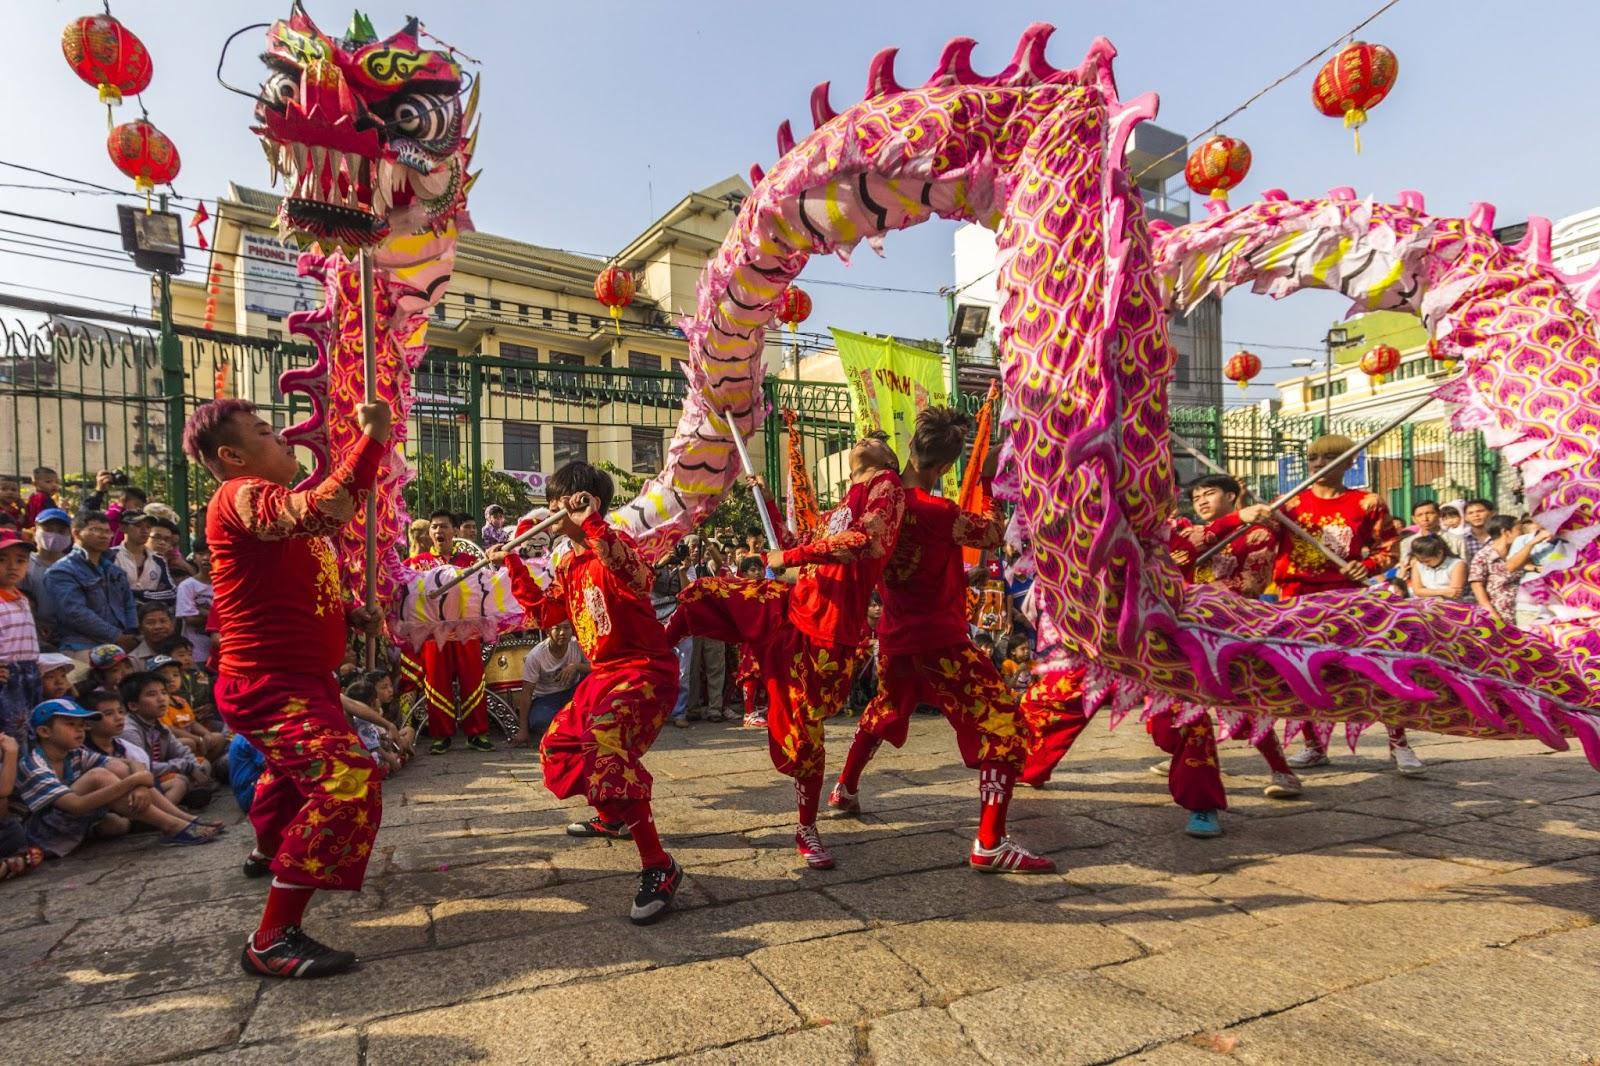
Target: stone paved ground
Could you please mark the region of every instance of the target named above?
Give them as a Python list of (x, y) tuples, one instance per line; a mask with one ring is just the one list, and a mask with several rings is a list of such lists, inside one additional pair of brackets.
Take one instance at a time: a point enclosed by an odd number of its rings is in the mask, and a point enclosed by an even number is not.
[[(1224, 752), (1234, 801), (1222, 840), (1185, 839), (1138, 726), (1091, 730), (1052, 788), (1017, 797), (1013, 830), (1060, 861), (1059, 877), (984, 878), (962, 867), (976, 812), (973, 777), (954, 761), (952, 735), (938, 719), (918, 719), (905, 751), (883, 751), (866, 783), (868, 818), (827, 828), (841, 865), (835, 872), (802, 871), (790, 847), (791, 789), (770, 771), (759, 735), (709, 724), (665, 735), (653, 758), (661, 829), (691, 873), (676, 916), (642, 931), (624, 917), (634, 885), (632, 848), (568, 840), (558, 828), (577, 811), (542, 792), (530, 754), (424, 756), (393, 783), (366, 893), (321, 899), (309, 926), (364, 954), (361, 972), (314, 984), (267, 984), (240, 974), (236, 956), (264, 890), (238, 873), (248, 830), (201, 850), (159, 851), (146, 839), (110, 844), (0, 889), (0, 1063), (439, 1063), (469, 1061), (603, 1064), (675, 1059), (701, 1064), (1143, 1063), (1166, 1066), (1278, 1063), (1600, 1063), (1600, 777), (1578, 755), (1545, 753), (1536, 745), (1419, 738), (1430, 776), (1406, 781), (1389, 772), (1378, 739), (1313, 776), (1304, 801), (1263, 800), (1260, 761), (1235, 743)], [(830, 746), (842, 752), (849, 722), (830, 729)]]

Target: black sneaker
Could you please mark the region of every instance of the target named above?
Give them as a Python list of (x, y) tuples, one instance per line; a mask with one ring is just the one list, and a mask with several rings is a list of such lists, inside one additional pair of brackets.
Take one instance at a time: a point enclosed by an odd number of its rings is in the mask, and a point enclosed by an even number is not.
[(668, 909), (682, 882), (682, 869), (673, 859), (668, 867), (650, 867), (641, 872), (639, 890), (631, 907), (630, 918), (635, 925), (650, 924), (658, 920)]
[(567, 835), (577, 837), (602, 837), (610, 839), (627, 840), (631, 839), (631, 829), (624, 821), (610, 822), (596, 816), (586, 821), (569, 824), (566, 829)]
[(475, 751), (484, 752), (495, 751), (495, 746), (486, 735), (475, 735), (469, 737), (467, 741), (467, 746)]
[(244, 876), (254, 879), (270, 875), (273, 860), (269, 857), (258, 855), (253, 853), (244, 860), (242, 868)]
[(245, 972), (255, 975), (292, 979), (309, 979), (334, 975), (349, 969), (356, 961), (355, 953), (333, 949), (311, 938), (299, 926), (291, 926), (284, 929), (276, 939), (264, 949), (256, 949), (253, 935), (248, 939), (241, 957), (241, 965)]
[(447, 752), (452, 747), (452, 738), (448, 737), (434, 739), (430, 746), (430, 754), (438, 755)]

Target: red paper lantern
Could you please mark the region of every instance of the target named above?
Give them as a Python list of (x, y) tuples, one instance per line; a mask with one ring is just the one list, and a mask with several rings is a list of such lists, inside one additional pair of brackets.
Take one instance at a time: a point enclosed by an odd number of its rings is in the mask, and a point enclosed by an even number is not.
[(1216, 199), (1225, 199), (1229, 189), (1237, 187), (1244, 179), (1250, 169), (1252, 156), (1248, 145), (1241, 140), (1214, 134), (1190, 155), (1185, 168), (1186, 183), (1194, 192), (1207, 194)]
[(798, 287), (791, 286), (785, 292), (776, 316), (779, 321), (785, 324), (792, 333), (797, 332), (799, 325), (809, 317), (812, 311), (812, 301), (808, 294)]
[(107, 150), (115, 166), (126, 175), (133, 179), (137, 187), (146, 193), (147, 205), (150, 190), (156, 185), (169, 183), (179, 174), (181, 163), (178, 151), (170, 139), (147, 120), (141, 119), (115, 126), (108, 137)]
[(1366, 121), (1368, 111), (1382, 101), (1392, 89), (1398, 73), (1398, 61), (1393, 52), (1384, 46), (1357, 41), (1342, 48), (1322, 66), (1313, 82), (1312, 99), (1321, 113), (1331, 117), (1343, 117), (1346, 128), (1355, 130), (1356, 151), (1360, 151), (1359, 126)]
[(140, 39), (109, 14), (76, 18), (63, 29), (61, 44), (64, 56), (72, 69), (87, 84), (98, 87), (100, 101), (110, 106), (120, 103), (124, 95), (141, 93), (150, 83), (153, 71), (151, 57)]
[(630, 305), (633, 301), (637, 290), (635, 281), (630, 272), (614, 266), (609, 266), (596, 277), (594, 285), (594, 293), (597, 300), (608, 309), (618, 335), (620, 335), (620, 320), (623, 307)]
[(1242, 391), (1247, 389), (1251, 380), (1261, 372), (1262, 364), (1258, 356), (1246, 350), (1241, 350), (1229, 358), (1223, 371), (1227, 378), (1237, 383)]
[(1373, 379), (1376, 384), (1382, 384), (1386, 376), (1400, 366), (1401, 354), (1398, 349), (1390, 345), (1380, 344), (1365, 353), (1360, 362), (1360, 368)]

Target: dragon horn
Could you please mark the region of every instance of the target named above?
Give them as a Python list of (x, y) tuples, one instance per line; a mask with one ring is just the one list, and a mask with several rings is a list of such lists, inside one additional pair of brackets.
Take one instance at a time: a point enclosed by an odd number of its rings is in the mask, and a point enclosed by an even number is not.
[(476, 112), (481, 86), (481, 76), (474, 76), (473, 82), (465, 108), (463, 118), (463, 127), (472, 125)]
[(752, 164), (749, 174), (750, 180), (752, 186), (758, 186), (765, 177), (765, 172), (759, 164)]
[(829, 102), (830, 81), (823, 81), (814, 87), (811, 96), (811, 111), (815, 128), (819, 128), (838, 115)]
[(972, 54), (978, 43), (975, 39), (967, 37), (955, 37), (946, 44), (939, 58), (937, 67), (927, 84), (934, 85), (949, 83), (966, 85), (977, 83), (980, 79), (970, 62)]
[(894, 64), (899, 49), (891, 47), (880, 51), (873, 57), (869, 69), (868, 81), (865, 94), (867, 98), (904, 91), (895, 79)]
[(1023, 32), (1011, 62), (995, 81), (1002, 84), (1017, 80), (1022, 73), (1036, 81), (1043, 81), (1059, 72), (1044, 58), (1048, 42), (1055, 31), (1055, 26), (1042, 22), (1035, 22)]
[(462, 193), (463, 197), (470, 192), (482, 173), (481, 168), (480, 170), (469, 174), (463, 187)]
[(472, 126), (464, 150), (464, 154), (466, 159), (470, 160), (474, 154), (480, 128), (481, 128), (481, 122), (475, 122)]
[(780, 124), (777, 130), (777, 141), (778, 155), (780, 159), (794, 148), (796, 143), (789, 120), (785, 119)]

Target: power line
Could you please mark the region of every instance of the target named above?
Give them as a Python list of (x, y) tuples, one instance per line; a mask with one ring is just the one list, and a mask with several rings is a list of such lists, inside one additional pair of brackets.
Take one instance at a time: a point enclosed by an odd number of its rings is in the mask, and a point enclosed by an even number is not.
[(1295, 76), (1319, 60), (1342, 42), (1353, 38), (1355, 34), (1396, 5), (1400, 0), (1388, 0), (1382, 6), (1313, 55), (1257, 92), (1205, 129), (1191, 136), (1177, 148), (1151, 163), (1134, 176), (1132, 180), (1136, 185), (1140, 178), (1173, 157), (1184, 153), (1191, 144), (1216, 130), (1222, 125), (1238, 115), (1268, 93)]
[[(99, 191), (100, 193), (118, 196), (142, 201), (145, 197), (142, 193), (119, 189), (88, 180), (6, 160), (0, 160), (0, 166), (6, 167)], [(193, 202), (191, 198), (178, 195), (172, 185), (168, 182), (169, 198), (180, 201)]]

